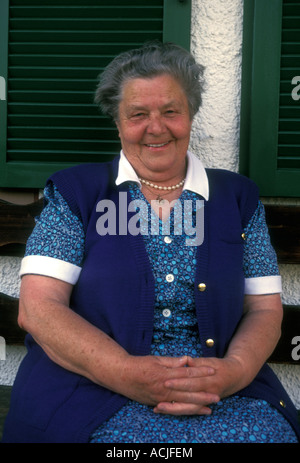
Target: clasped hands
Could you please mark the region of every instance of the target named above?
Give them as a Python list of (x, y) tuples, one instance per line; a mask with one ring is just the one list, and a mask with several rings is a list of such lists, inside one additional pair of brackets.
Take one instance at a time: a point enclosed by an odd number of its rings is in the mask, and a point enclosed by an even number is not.
[(124, 391), (126, 396), (141, 403), (154, 406), (154, 413), (178, 415), (210, 415), (212, 410), (209, 406), (220, 401), (220, 399), (236, 392), (239, 388), (238, 384), (242, 374), (241, 362), (235, 358), (193, 358), (186, 356), (178, 358), (162, 357), (157, 356), (135, 357), (130, 357), (129, 362), (125, 362), (121, 378), (124, 385), (126, 384)]

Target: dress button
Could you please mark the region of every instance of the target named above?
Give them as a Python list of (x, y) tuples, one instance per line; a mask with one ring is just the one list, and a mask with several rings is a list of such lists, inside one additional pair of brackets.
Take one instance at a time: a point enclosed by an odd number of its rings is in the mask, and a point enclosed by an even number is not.
[(170, 274), (166, 275), (166, 281), (169, 282), (173, 282), (174, 280), (174, 275), (173, 274)]
[(206, 342), (206, 346), (209, 347), (213, 347), (214, 345), (214, 340), (212, 339), (207, 339)]
[(286, 408), (286, 404), (283, 400), (279, 400), (281, 401), (279, 402), (281, 407)]
[(164, 309), (163, 312), (162, 311), (164, 317), (169, 317), (171, 314), (171, 310), (167, 309)]
[(197, 285), (199, 286), (198, 287), (199, 291), (203, 292), (204, 291), (206, 290), (206, 284), (205, 283), (201, 283)]
[(165, 243), (170, 244), (172, 242), (172, 238), (168, 236), (165, 236), (164, 241)]

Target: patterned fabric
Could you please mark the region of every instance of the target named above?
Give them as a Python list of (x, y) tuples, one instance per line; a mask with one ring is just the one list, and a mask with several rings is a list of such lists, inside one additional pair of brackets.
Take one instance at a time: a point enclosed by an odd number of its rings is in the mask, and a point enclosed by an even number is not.
[(130, 401), (121, 410), (94, 432), (89, 443), (288, 443), (297, 443), (297, 439), (284, 417), (265, 401), (232, 396), (212, 406), (212, 414), (208, 416), (182, 416), (160, 415), (153, 413), (151, 407)]
[(36, 220), (36, 225), (27, 242), (25, 256), (36, 255), (51, 257), (80, 266), (83, 257), (84, 247), (84, 233), (82, 225), (79, 219), (73, 214), (68, 205), (55, 186), (50, 184), (44, 189), (44, 197), (47, 202), (47, 206), (42, 211), (40, 215)]
[[(113, 443), (134, 443), (143, 442), (162, 443), (175, 442), (179, 443), (208, 442), (298, 442), (290, 426), (280, 413), (264, 401), (246, 398), (230, 397), (212, 406), (212, 416), (195, 416), (189, 417), (154, 414), (152, 408), (135, 402), (130, 401), (112, 417), (95, 431), (91, 437), (90, 442)], [(174, 234), (174, 220), (170, 219), (170, 233), (166, 236), (162, 236), (162, 224), (156, 215), (151, 214), (151, 225), (160, 230), (160, 234), (145, 234), (144, 239), (156, 282), (156, 299), (154, 317), (154, 334), (151, 349), (151, 355), (177, 356), (186, 354), (195, 357), (202, 355), (201, 347), (194, 308), (194, 276), (197, 246), (185, 246), (186, 234)], [(44, 193), (49, 205), (41, 213), (34, 231), (28, 242), (26, 255), (41, 255), (57, 258), (79, 266), (82, 260), (84, 249), (84, 233), (80, 221), (71, 212), (67, 204), (54, 186), (48, 186)], [(260, 203), (245, 231), (248, 239), (245, 246), (244, 269), (246, 277), (278, 275), (275, 253), (269, 244), (267, 230), (264, 224), (263, 208)], [(185, 200), (195, 202), (198, 198), (196, 194), (185, 190), (181, 197), (182, 205)], [(130, 188), (133, 199), (145, 199), (138, 187), (133, 183)], [(148, 221), (151, 213), (149, 208), (146, 217), (141, 216), (141, 226)], [(185, 220), (194, 220), (193, 214)]]
[(247, 238), (245, 242), (244, 255), (244, 273), (246, 278), (267, 276), (274, 275), (278, 275), (277, 257), (275, 251), (271, 245), (267, 226), (263, 204), (259, 202), (258, 206), (252, 218), (244, 231)]
[[(234, 396), (225, 399), (212, 407), (213, 413), (209, 416), (176, 416), (155, 414), (151, 407), (130, 401), (111, 418), (97, 429), (90, 438), (91, 443), (200, 443), (283, 442), (297, 442), (297, 439), (284, 417), (274, 408), (264, 401)], [(154, 317), (154, 334), (151, 349), (151, 355), (181, 356), (185, 354), (194, 357), (201, 356), (201, 343), (198, 335), (197, 322), (194, 309), (194, 276), (197, 246), (184, 246), (186, 236), (174, 234), (174, 220), (170, 217), (170, 233), (167, 238), (162, 235), (145, 235), (144, 239), (156, 281), (156, 299)], [(181, 202), (188, 199), (195, 202), (198, 196), (185, 190), (181, 196)], [(142, 195), (136, 186), (132, 186), (130, 190), (133, 197), (142, 199)], [(141, 217), (141, 221), (148, 221), (148, 217)], [(163, 224), (159, 220), (161, 232)]]

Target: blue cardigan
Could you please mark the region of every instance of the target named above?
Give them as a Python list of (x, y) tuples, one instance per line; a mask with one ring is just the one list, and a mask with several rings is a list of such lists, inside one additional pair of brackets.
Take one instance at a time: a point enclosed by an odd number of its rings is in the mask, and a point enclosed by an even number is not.
[[(125, 209), (119, 209), (119, 193), (128, 191), (126, 183), (117, 188), (114, 182), (117, 174), (118, 158), (111, 163), (79, 166), (56, 173), (48, 180), (54, 182), (72, 210), (82, 221), (86, 233), (85, 254), (81, 275), (73, 290), (71, 302), (71, 308), (112, 337), (132, 355), (148, 355), (152, 339), (154, 298), (154, 280), (142, 235), (107, 235), (99, 237), (95, 226), (100, 213), (96, 211), (96, 204), (103, 199), (111, 199), (116, 205), (117, 217), (121, 216)], [(207, 169), (211, 198), (205, 202), (204, 241), (197, 251), (197, 265), (195, 283), (196, 312), (204, 356), (223, 356), (242, 316), (244, 291), (244, 278), (242, 266), (244, 241), (240, 235), (257, 207), (258, 191), (254, 183), (242, 176), (223, 170)], [(126, 398), (93, 383), (88, 379), (66, 370), (51, 361), (29, 334), (25, 340), (28, 352), (20, 367), (13, 389), (10, 410), (5, 423), (3, 442), (41, 442), (60, 443), (87, 442), (92, 431), (126, 403)], [(270, 368), (266, 364), (252, 383), (238, 394), (264, 399), (282, 411), (300, 435), (295, 408), (282, 386)], [(198, 291), (198, 283), (205, 283), (206, 291)], [(204, 343), (208, 339), (214, 339), (214, 345)]]

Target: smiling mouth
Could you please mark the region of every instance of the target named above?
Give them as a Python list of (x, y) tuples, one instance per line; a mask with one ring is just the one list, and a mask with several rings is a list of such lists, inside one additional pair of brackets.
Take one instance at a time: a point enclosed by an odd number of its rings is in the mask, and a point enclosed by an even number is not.
[(164, 143), (158, 144), (146, 144), (147, 147), (158, 148), (165, 146), (169, 144), (169, 141)]

